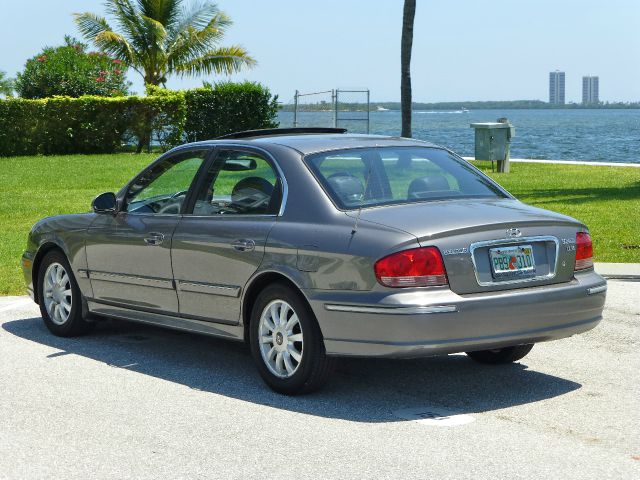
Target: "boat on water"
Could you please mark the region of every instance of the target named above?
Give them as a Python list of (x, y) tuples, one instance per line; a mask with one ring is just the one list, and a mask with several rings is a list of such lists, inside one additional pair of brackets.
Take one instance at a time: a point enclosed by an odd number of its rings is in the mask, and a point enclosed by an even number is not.
[(377, 106), (376, 111), (380, 112), (384, 111), (388, 111), (390, 110), (381, 106)]
[(463, 113), (467, 113), (470, 111), (467, 108), (463, 107), (461, 107), (461, 112)]

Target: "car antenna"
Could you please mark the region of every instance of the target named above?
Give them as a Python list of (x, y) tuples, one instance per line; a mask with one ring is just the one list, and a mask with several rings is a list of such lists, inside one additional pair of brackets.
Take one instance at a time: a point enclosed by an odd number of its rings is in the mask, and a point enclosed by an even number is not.
[(351, 234), (354, 235), (357, 231), (358, 224), (363, 206), (366, 193), (367, 193), (372, 170), (370, 164), (369, 166), (367, 176), (365, 181), (364, 190), (360, 202), (358, 210), (353, 228)]

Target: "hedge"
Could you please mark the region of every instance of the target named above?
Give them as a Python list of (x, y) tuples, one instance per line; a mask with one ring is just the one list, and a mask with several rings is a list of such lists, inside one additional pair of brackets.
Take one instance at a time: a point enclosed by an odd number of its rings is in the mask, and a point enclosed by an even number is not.
[(58, 97), (37, 100), (13, 99), (0, 100), (0, 156), (10, 156), (44, 154), (99, 153), (112, 153), (127, 145), (136, 144), (139, 150), (150, 142), (156, 143), (164, 149), (189, 141), (209, 139), (234, 131), (257, 128), (268, 128), (276, 126), (275, 118), (277, 110), (276, 98), (271, 96), (267, 89), (257, 84), (245, 82), (241, 84), (226, 83), (184, 92), (150, 88), (148, 96), (111, 97), (83, 96), (78, 98)]
[(206, 85), (202, 88), (188, 90), (184, 92), (188, 115), (186, 120), (185, 129), (186, 140), (190, 142), (211, 139), (233, 132), (264, 128), (273, 128), (278, 126), (276, 119), (278, 107), (277, 102), (277, 96), (272, 96), (267, 88), (257, 83), (249, 82), (238, 83), (225, 82), (214, 85)]

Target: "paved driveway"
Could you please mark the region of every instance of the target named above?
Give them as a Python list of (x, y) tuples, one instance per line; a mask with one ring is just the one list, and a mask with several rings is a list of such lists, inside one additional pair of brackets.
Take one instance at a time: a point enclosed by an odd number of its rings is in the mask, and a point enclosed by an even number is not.
[[(78, 339), (58, 339), (47, 332), (34, 305), (19, 297), (0, 299), (0, 478), (16, 479), (55, 478), (258, 478), (262, 479), (401, 478), (555, 478), (640, 479), (640, 282), (611, 282), (604, 322), (595, 330), (570, 339), (538, 345), (522, 363), (504, 367), (479, 366), (462, 355), (406, 361), (372, 360), (344, 360), (326, 390), (314, 395), (289, 399), (270, 392), (261, 382), (244, 347), (237, 344), (145, 326), (116, 322), (102, 322), (94, 334)], [(419, 415), (420, 421), (403, 419), (407, 409)]]

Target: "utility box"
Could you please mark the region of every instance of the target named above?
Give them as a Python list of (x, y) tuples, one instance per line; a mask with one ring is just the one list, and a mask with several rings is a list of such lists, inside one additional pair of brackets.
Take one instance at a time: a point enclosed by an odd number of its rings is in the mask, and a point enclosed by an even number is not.
[(497, 160), (498, 166), (498, 172), (509, 173), (509, 165), (510, 145), (511, 139), (515, 137), (515, 127), (509, 123), (507, 119), (503, 118), (498, 120), (498, 122), (474, 123), (470, 125), (475, 131), (475, 160), (490, 160), (492, 163)]

